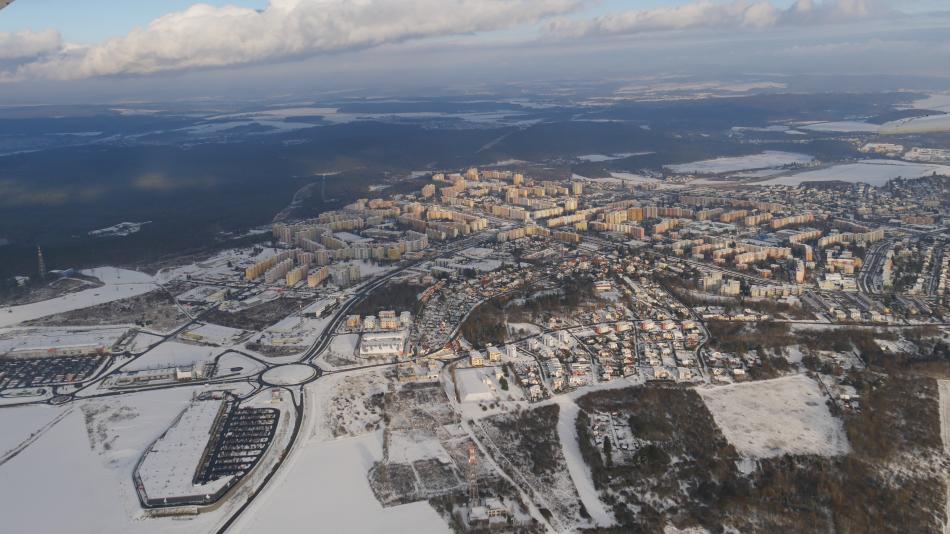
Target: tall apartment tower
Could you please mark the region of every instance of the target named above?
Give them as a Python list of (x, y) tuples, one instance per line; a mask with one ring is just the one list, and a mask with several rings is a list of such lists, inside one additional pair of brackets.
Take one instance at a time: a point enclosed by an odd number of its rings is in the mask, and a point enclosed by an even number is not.
[(41, 279), (45, 279), (47, 272), (45, 262), (41, 248), (38, 245), (37, 250), (37, 254), (38, 274)]

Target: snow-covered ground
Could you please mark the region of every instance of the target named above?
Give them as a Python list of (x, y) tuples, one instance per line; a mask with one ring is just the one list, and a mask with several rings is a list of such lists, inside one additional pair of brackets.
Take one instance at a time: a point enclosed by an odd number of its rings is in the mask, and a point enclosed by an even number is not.
[(392, 532), (435, 533), (452, 532), (434, 509), (424, 501), (383, 509), (370, 489), (367, 474), (373, 463), (382, 457), (380, 432), (362, 436), (306, 445), (287, 472), (286, 478), (272, 488), (268, 495), (244, 514), (234, 531), (244, 533), (275, 532), (291, 532), (309, 524), (322, 532), (388, 533)]
[(880, 131), (881, 135), (898, 135), (917, 134), (946, 132), (950, 131), (950, 115), (946, 114), (934, 115), (904, 119), (887, 123), (881, 126)]
[(179, 335), (180, 338), (203, 343), (225, 346), (234, 345), (245, 333), (245, 331), (214, 324), (204, 323), (187, 329)]
[(611, 172), (611, 177), (621, 181), (631, 183), (646, 183), (657, 182), (660, 180), (646, 176), (625, 172)]
[(850, 133), (876, 133), (880, 129), (880, 125), (859, 121), (834, 121), (830, 122), (822, 122), (799, 125), (799, 129), (817, 132)]
[(582, 502), (593, 522), (600, 527), (605, 527), (615, 524), (614, 519), (601, 500), (593, 482), (590, 471), (581, 454), (576, 431), (576, 420), (580, 409), (571, 398), (566, 396), (559, 396), (555, 398), (560, 407), (557, 430), (569, 472)]
[[(944, 450), (944, 454), (950, 456), (950, 380), (938, 380), (938, 390), (939, 414), (941, 435)], [(948, 491), (946, 498), (946, 507), (945, 514), (946, 520), (943, 532), (946, 534), (950, 534), (950, 491)], [(950, 489), (950, 474), (945, 477), (945, 482)]]
[(0, 424), (4, 430), (0, 434), (0, 467), (4, 459), (29, 440), (34, 439), (47, 429), (45, 428), (68, 408), (64, 407), (55, 407), (44, 405), (32, 405), (0, 410)]
[(14, 325), (18, 323), (58, 313), (75, 310), (143, 294), (153, 290), (156, 286), (151, 276), (141, 272), (110, 267), (102, 267), (80, 271), (85, 275), (100, 279), (105, 285), (30, 304), (0, 309), (0, 327)]
[[(264, 366), (257, 362), (240, 354), (234, 353), (225, 353), (218, 361), (216, 376), (230, 375), (235, 373), (244, 376), (250, 376), (264, 369)], [(232, 370), (240, 368), (239, 372)]]
[[(132, 483), (132, 469), (145, 448), (165, 430), (190, 400), (194, 388), (177, 388), (168, 390), (83, 401), (62, 420), (14, 458), (0, 467), (0, 500), (3, 504), (3, 532), (70, 532), (74, 534), (98, 534), (107, 532), (140, 533), (178, 533), (211, 532), (220, 515), (211, 514), (185, 520), (165, 518), (144, 520)], [(21, 419), (20, 410), (34, 411), (32, 407), (0, 410), (0, 428)]]
[(388, 381), (379, 369), (354, 373), (330, 375), (320, 379), (308, 388), (316, 387), (322, 394), (319, 401), (314, 404), (314, 409), (317, 413), (321, 422), (314, 430), (317, 434), (329, 437), (361, 435), (377, 429), (382, 420), (381, 407), (373, 401), (373, 395), (381, 395), (387, 391)]
[(594, 154), (578, 156), (578, 159), (582, 161), (593, 162), (602, 162), (628, 158), (629, 157), (653, 154), (653, 152), (631, 152), (627, 153), (605, 154)]
[(341, 395), (339, 387), (347, 376), (338, 374), (328, 376), (307, 386), (308, 414), (301, 430), (299, 446), (288, 457), (280, 472), (230, 530), (235, 533), (290, 532), (300, 529), (302, 525), (310, 525), (322, 532), (349, 532), (372, 533), (407, 532), (426, 534), (452, 532), (444, 520), (425, 501), (387, 508), (381, 506), (369, 486), (368, 472), (373, 463), (382, 458), (382, 432), (373, 432), (354, 437), (332, 439), (331, 414), (324, 408)]
[(754, 457), (772, 457), (787, 454), (812, 454), (833, 456), (849, 452), (850, 448), (841, 421), (833, 417), (825, 403), (826, 399), (815, 381), (804, 375), (794, 375), (776, 379), (697, 389), (726, 438), (741, 454)]
[(913, 163), (901, 161), (873, 159), (855, 163), (836, 165), (827, 168), (803, 172), (787, 176), (780, 177), (757, 183), (757, 185), (783, 185), (796, 186), (804, 182), (839, 181), (854, 183), (861, 182), (876, 186), (882, 186), (892, 179), (897, 177), (910, 178), (918, 178), (936, 173), (946, 175), (950, 174), (950, 166), (933, 164)]
[(740, 171), (780, 167), (795, 164), (805, 164), (810, 162), (814, 159), (809, 155), (778, 151), (766, 151), (760, 154), (735, 157), (724, 157), (682, 164), (664, 166), (670, 171), (676, 173), (715, 174)]
[(931, 93), (925, 98), (914, 101), (911, 108), (918, 109), (941, 111), (950, 112), (950, 93)]
[(129, 348), (134, 354), (145, 350), (164, 339), (160, 336), (155, 334), (144, 332), (140, 332), (134, 336), (133, 342), (129, 345)]
[(189, 366), (196, 363), (201, 364), (211, 361), (215, 355), (221, 353), (224, 349), (194, 345), (172, 341), (166, 341), (128, 365), (124, 370), (128, 371), (155, 368), (164, 368), (174, 366)]
[(510, 335), (517, 337), (533, 335), (537, 335), (541, 333), (543, 329), (539, 326), (531, 323), (507, 323), (507, 329)]
[(128, 330), (124, 328), (116, 328), (57, 327), (53, 328), (0, 329), (0, 355), (19, 350), (47, 350), (53, 348), (65, 349), (70, 348), (92, 347), (111, 348)]
[(452, 459), (435, 434), (417, 430), (409, 431), (394, 431), (390, 434), (389, 455), (389, 461), (395, 463), (410, 464), (419, 460), (436, 459), (446, 465), (451, 465)]

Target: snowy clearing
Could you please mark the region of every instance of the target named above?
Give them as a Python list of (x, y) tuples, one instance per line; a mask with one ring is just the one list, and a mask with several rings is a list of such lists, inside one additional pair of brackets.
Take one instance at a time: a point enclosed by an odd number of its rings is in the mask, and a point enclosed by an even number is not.
[(104, 283), (102, 287), (93, 288), (30, 304), (0, 309), (0, 327), (14, 325), (24, 321), (40, 318), (45, 316), (84, 308), (146, 293), (155, 289), (156, 285), (150, 275), (141, 272), (110, 267), (103, 267), (80, 271), (82, 274), (100, 279)]
[(775, 379), (711, 388), (697, 389), (726, 438), (742, 454), (755, 457), (773, 457), (788, 454), (813, 454), (830, 456), (848, 453), (850, 448), (841, 422), (832, 416), (817, 383), (803, 374)]
[(890, 122), (881, 126), (880, 130), (880, 134), (885, 135), (900, 135), (930, 133), (937, 133), (950, 131), (950, 115), (944, 114), (940, 115), (933, 115), (922, 117), (917, 117)]
[(63, 407), (55, 407), (43, 405), (34, 405), (0, 410), (0, 423), (4, 430), (0, 434), (0, 465), (7, 454), (11, 453), (30, 439), (34, 439), (44, 431), (48, 430), (47, 426), (67, 409)]
[(822, 122), (800, 125), (798, 129), (816, 132), (841, 133), (876, 133), (880, 129), (880, 125), (859, 121), (834, 121), (830, 122)]
[(124, 370), (129, 371), (147, 369), (165, 368), (175, 366), (185, 367), (195, 364), (201, 364), (211, 361), (216, 354), (221, 353), (223, 349), (189, 344), (173, 341), (166, 341), (128, 365)]
[(633, 184), (652, 183), (663, 184), (660, 180), (646, 176), (625, 172), (611, 172), (611, 177), (589, 178), (574, 174), (572, 179), (582, 179), (597, 183), (614, 184), (618, 185), (626, 183)]
[(724, 157), (682, 164), (670, 165), (664, 167), (672, 172), (684, 174), (694, 173), (699, 174), (712, 174), (779, 167), (796, 164), (805, 164), (810, 162), (814, 159), (809, 155), (778, 151), (766, 151), (760, 154), (735, 157)]
[(950, 112), (950, 93), (931, 93), (926, 98), (915, 100), (910, 108), (919, 109)]
[(410, 532), (423, 534), (451, 532), (445, 522), (427, 502), (418, 502), (384, 509), (378, 502), (369, 485), (367, 474), (373, 463), (382, 457), (381, 434), (377, 432), (363, 436), (307, 445), (286, 471), (287, 476), (241, 517), (235, 532), (249, 533), (294, 531), (302, 525), (319, 525), (319, 531), (373, 533)]
[(588, 467), (581, 454), (576, 429), (576, 420), (580, 409), (573, 400), (566, 396), (558, 396), (555, 401), (560, 405), (559, 418), (557, 428), (559, 437), (569, 472), (584, 506), (595, 524), (600, 527), (606, 527), (615, 524), (614, 519), (600, 499)]
[[(938, 393), (940, 428), (943, 446), (945, 455), (950, 455), (950, 380), (938, 380)], [(943, 530), (944, 534), (950, 534), (950, 491), (948, 491), (946, 498), (946, 522)], [(946, 484), (950, 487), (950, 474), (945, 477)]]
[(874, 186), (881, 186), (886, 184), (889, 180), (900, 177), (907, 178), (918, 178), (936, 173), (945, 175), (950, 174), (950, 166), (933, 164), (926, 164), (889, 160), (879, 160), (875, 159), (849, 164), (836, 165), (823, 169), (813, 170), (756, 183), (756, 185), (782, 185), (797, 186), (804, 182), (841, 181), (852, 183), (862, 182)]
[[(143, 514), (136, 496), (131, 476), (134, 465), (145, 448), (165, 430), (190, 399), (194, 388), (177, 389), (129, 395), (103, 400), (84, 401), (36, 441), (0, 468), (0, 499), (4, 504), (4, 532), (71, 532), (77, 534), (97, 534), (105, 532), (158, 533), (213, 531), (220, 515), (213, 513), (186, 520), (165, 518), (142, 521)], [(0, 410), (0, 424), (20, 416), (15, 414), (23, 408)]]
[(645, 151), (647, 152), (634, 152), (610, 154), (594, 154), (578, 156), (578, 160), (589, 162), (602, 162), (628, 158), (630, 157), (653, 154), (654, 152)]

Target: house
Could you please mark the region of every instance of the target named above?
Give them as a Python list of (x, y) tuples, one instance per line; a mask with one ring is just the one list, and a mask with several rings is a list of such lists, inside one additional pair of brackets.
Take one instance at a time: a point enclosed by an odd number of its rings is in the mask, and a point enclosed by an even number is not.
[(481, 367), (485, 365), (485, 361), (483, 356), (480, 352), (476, 350), (472, 350), (469, 354), (470, 365), (473, 367)]

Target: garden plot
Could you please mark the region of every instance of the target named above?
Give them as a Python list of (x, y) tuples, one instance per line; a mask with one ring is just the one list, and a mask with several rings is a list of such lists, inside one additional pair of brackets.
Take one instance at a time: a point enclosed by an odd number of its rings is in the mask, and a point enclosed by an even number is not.
[(744, 383), (714, 388), (698, 389), (699, 393), (728, 441), (743, 455), (763, 458), (780, 456), (786, 454), (811, 454), (831, 456), (849, 453), (850, 447), (841, 422), (832, 416), (817, 383), (805, 375), (795, 375), (772, 380)]

